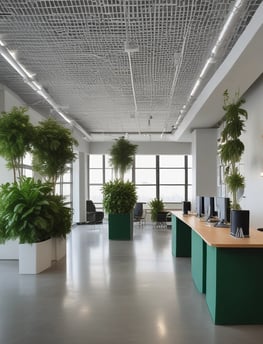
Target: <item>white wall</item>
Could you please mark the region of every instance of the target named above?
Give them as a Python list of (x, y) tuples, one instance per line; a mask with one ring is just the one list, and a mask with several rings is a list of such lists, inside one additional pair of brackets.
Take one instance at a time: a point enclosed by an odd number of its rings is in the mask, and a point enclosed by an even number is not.
[(246, 131), (242, 138), (242, 140), (245, 145), (245, 149), (243, 161), (244, 161), (245, 189), (244, 197), (241, 203), (242, 209), (250, 209), (250, 225), (254, 227), (263, 227), (263, 177), (259, 176), (262, 171), (263, 173), (263, 74), (243, 97), (247, 100), (244, 106), (248, 112), (248, 119), (246, 123)]
[(192, 200), (193, 204), (192, 209), (195, 210), (195, 201), (197, 195), (204, 196), (216, 196), (217, 192), (217, 129), (211, 128), (205, 129), (195, 129), (192, 135), (193, 142), (192, 144), (193, 170), (192, 193)]

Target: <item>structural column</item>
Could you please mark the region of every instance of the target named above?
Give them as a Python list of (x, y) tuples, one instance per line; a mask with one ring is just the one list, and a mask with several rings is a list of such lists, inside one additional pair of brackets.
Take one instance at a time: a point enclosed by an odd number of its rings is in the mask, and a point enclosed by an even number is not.
[(217, 196), (217, 131), (216, 127), (211, 129), (195, 129), (193, 133), (192, 147), (193, 169), (193, 183), (192, 187), (193, 193), (193, 199), (194, 203), (197, 195), (204, 196)]

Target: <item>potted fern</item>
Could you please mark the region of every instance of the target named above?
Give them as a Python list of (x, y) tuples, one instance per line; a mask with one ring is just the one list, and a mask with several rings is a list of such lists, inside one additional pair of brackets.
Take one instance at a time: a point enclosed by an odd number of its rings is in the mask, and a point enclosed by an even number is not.
[(137, 197), (135, 184), (129, 181), (124, 181), (124, 173), (132, 166), (137, 146), (131, 143), (123, 137), (121, 137), (113, 144), (110, 150), (110, 162), (115, 172), (116, 179), (112, 181), (105, 183), (102, 188), (103, 196), (103, 205), (105, 210), (109, 215), (108, 219), (109, 227), (109, 239), (116, 240), (129, 240), (133, 239), (133, 209), (137, 200)]
[(149, 206), (151, 211), (151, 219), (153, 222), (157, 222), (157, 214), (160, 212), (164, 211), (164, 204), (162, 200), (160, 199), (154, 198), (149, 202)]
[(249, 230), (249, 210), (241, 210), (237, 195), (239, 190), (243, 189), (245, 184), (245, 177), (240, 173), (239, 164), (245, 148), (244, 144), (240, 139), (241, 134), (245, 131), (245, 121), (248, 115), (246, 110), (241, 107), (245, 102), (244, 98), (240, 98), (238, 94), (235, 95), (235, 99), (231, 100), (227, 89), (224, 93), (224, 104), (223, 108), (225, 112), (223, 119), (223, 128), (221, 135), (219, 146), (219, 156), (225, 168), (225, 182), (232, 196), (231, 215), (231, 234), (239, 237), (248, 236)]

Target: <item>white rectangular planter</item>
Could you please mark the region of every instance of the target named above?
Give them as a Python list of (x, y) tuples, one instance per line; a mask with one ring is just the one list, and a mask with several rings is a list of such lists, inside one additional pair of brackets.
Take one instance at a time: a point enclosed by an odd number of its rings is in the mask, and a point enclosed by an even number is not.
[(66, 239), (62, 238), (54, 238), (56, 237), (52, 238), (52, 261), (57, 261), (63, 258), (66, 254)]
[(19, 244), (19, 274), (36, 274), (41, 272), (45, 270), (51, 266), (51, 239), (45, 241), (37, 243), (29, 244)]
[(0, 244), (0, 260), (18, 260), (19, 258), (19, 241), (18, 239), (16, 240), (7, 240), (4, 244)]

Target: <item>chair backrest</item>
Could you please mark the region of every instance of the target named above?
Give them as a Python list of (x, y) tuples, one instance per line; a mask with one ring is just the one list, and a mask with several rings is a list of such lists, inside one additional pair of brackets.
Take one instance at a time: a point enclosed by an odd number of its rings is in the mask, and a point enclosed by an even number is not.
[(86, 211), (89, 212), (96, 212), (96, 208), (93, 202), (94, 201), (88, 200), (86, 202)]
[(143, 214), (143, 203), (139, 203), (139, 202), (135, 204), (134, 211), (134, 217), (141, 217)]
[(162, 212), (158, 212), (157, 215), (157, 222), (166, 222), (167, 220), (167, 216), (168, 212), (164, 211)]

